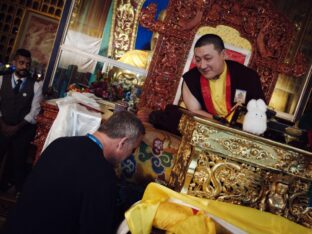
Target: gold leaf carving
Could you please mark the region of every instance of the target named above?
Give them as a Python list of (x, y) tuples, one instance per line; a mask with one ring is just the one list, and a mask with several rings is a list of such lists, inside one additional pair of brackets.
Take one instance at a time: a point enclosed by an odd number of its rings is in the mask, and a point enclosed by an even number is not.
[(135, 10), (130, 1), (127, 1), (127, 3), (120, 4), (117, 8), (116, 13), (116, 22), (114, 34), (114, 39), (113, 44), (114, 52), (113, 57), (117, 59), (119, 59), (124, 53), (130, 49), (131, 37), (133, 33), (133, 29), (135, 20)]
[(306, 178), (312, 178), (312, 159), (304, 156), (296, 152), (291, 151), (282, 149), (280, 148), (274, 148), (274, 149), (278, 156), (278, 163), (276, 164), (276, 168), (282, 170), (286, 172), (294, 175), (303, 176)]
[(311, 209), (307, 207), (308, 203), (308, 192), (312, 176), (312, 170), (311, 155), (307, 152), (260, 139), (246, 139), (246, 135), (235, 132), (235, 134), (227, 129), (219, 128), (214, 124), (204, 123), (198, 121), (190, 115), (184, 114), (180, 123), (180, 130), (183, 135), (180, 146), (176, 164), (175, 164), (170, 177), (171, 181), (170, 186), (180, 192), (199, 197), (218, 200), (248, 206), (282, 216), (288, 219), (308, 227), (312, 228), (312, 213)]
[(223, 158), (213, 153), (206, 153), (200, 152), (196, 169), (192, 180), (189, 187), (188, 194), (211, 199), (211, 198), (224, 201), (224, 200), (239, 204), (242, 203), (254, 203), (259, 199), (262, 192), (261, 179), (261, 171), (254, 168), (250, 171), (250, 167), (244, 164), (239, 164), (234, 162), (230, 162)]
[(238, 155), (248, 159), (255, 159), (259, 160), (270, 159), (274, 159), (273, 155), (262, 147), (252, 141), (240, 138), (232, 138), (228, 139), (219, 139), (218, 141), (225, 149), (229, 151), (234, 155)]

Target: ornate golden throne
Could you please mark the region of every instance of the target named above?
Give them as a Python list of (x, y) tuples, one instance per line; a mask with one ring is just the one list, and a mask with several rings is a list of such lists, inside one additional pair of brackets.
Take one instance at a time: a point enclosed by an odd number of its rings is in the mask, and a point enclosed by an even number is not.
[[(223, 126), (214, 122), (195, 117), (186, 112), (180, 122), (180, 130), (182, 134), (182, 139), (168, 183), (169, 187), (181, 192), (201, 197), (220, 200), (251, 207), (277, 214), (311, 228), (312, 224), (312, 211), (307, 207), (308, 199), (307, 194), (312, 178), (311, 170), (312, 166), (312, 156), (311, 152), (304, 151)], [(291, 62), (289, 58), (291, 43), (293, 39), (293, 26), (284, 15), (275, 10), (271, 1), (267, 0), (251, 0), (247, 1), (223, 0), (218, 1), (208, 0), (195, 1), (187, 0), (171, 0), (167, 9), (167, 15), (164, 21), (155, 20), (156, 5), (152, 4), (142, 10), (139, 20), (142, 25), (159, 34), (159, 36), (146, 79), (139, 105), (141, 109), (150, 109), (155, 110), (164, 109), (166, 105), (174, 102), (181, 78), (195, 36), (204, 26), (217, 31), (218, 27), (229, 27), (238, 33), (240, 37), (247, 40), (251, 55), (248, 65), (259, 73), (267, 102), (269, 102), (279, 74), (285, 74), (299, 77), (306, 72), (305, 58), (299, 52)]]

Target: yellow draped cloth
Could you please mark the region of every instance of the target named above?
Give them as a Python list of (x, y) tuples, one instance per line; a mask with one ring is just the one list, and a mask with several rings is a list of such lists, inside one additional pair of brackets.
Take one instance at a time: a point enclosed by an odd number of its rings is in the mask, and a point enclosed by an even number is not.
[(225, 117), (228, 113), (226, 105), (226, 82), (227, 70), (227, 66), (225, 63), (225, 68), (221, 75), (220, 75), (218, 79), (212, 80), (208, 80), (209, 82), (211, 97), (215, 110), (219, 116)]
[[(213, 220), (217, 220), (229, 230), (233, 229), (240, 230), (240, 233), (265, 234), (295, 234), (299, 233), (312, 234), (312, 230), (290, 221), (287, 219), (267, 212), (263, 212), (256, 209), (213, 200), (209, 200), (178, 193), (163, 186), (155, 183), (150, 183), (144, 193), (142, 200), (131, 207), (125, 214), (128, 226), (132, 234), (150, 234), (152, 226), (168, 231), (166, 233), (185, 234), (193, 233), (200, 234), (213, 234), (217, 232)], [(210, 220), (209, 216), (213, 217)]]

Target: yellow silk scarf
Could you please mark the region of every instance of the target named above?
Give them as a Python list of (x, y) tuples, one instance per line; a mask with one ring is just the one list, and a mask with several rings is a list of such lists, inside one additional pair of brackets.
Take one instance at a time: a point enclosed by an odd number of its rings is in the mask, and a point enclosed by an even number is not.
[[(312, 234), (312, 230), (290, 221), (287, 219), (267, 212), (263, 212), (256, 209), (218, 201), (203, 199), (183, 194), (178, 193), (163, 186), (155, 183), (150, 183), (144, 193), (142, 200), (130, 208), (125, 214), (126, 219), (130, 230), (132, 234), (149, 234), (153, 225), (168, 231), (166, 233), (174, 233), (178, 234), (195, 233), (199, 234), (204, 233), (212, 234), (216, 232), (213, 222), (204, 214), (207, 214), (215, 219), (220, 219), (231, 226), (247, 233), (258, 234), (290, 234), (299, 233)], [(193, 206), (200, 211), (196, 214), (193, 214), (182, 211)], [(175, 213), (172, 209), (172, 204), (167, 203), (173, 203), (177, 205), (183, 205)], [(165, 209), (161, 209), (160, 214), (158, 210), (164, 204)]]

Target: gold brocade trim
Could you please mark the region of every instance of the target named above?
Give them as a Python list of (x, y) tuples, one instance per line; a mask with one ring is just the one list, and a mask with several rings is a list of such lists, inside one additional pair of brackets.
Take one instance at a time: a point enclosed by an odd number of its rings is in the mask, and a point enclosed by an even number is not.
[(116, 13), (115, 13), (117, 8), (118, 0), (113, 0), (113, 11), (111, 27), (110, 31), (110, 35), (108, 47), (108, 51), (107, 53), (108, 57), (112, 57), (113, 51), (113, 43), (115, 27), (116, 23), (115, 24), (116, 18)]
[(136, 4), (136, 8), (130, 0), (114, 0), (112, 23), (109, 42), (108, 55), (116, 59), (121, 58), (124, 53), (133, 49), (136, 41), (138, 25), (138, 20), (143, 4), (146, 1), (140, 0), (134, 4)]
[(130, 46), (131, 34), (133, 33), (133, 29), (135, 16), (134, 8), (129, 0), (125, 3), (122, 0), (122, 4), (119, 5), (116, 10), (116, 24), (114, 34), (114, 39), (113, 43), (114, 51), (113, 56), (115, 59), (119, 59), (125, 52), (130, 50)]

